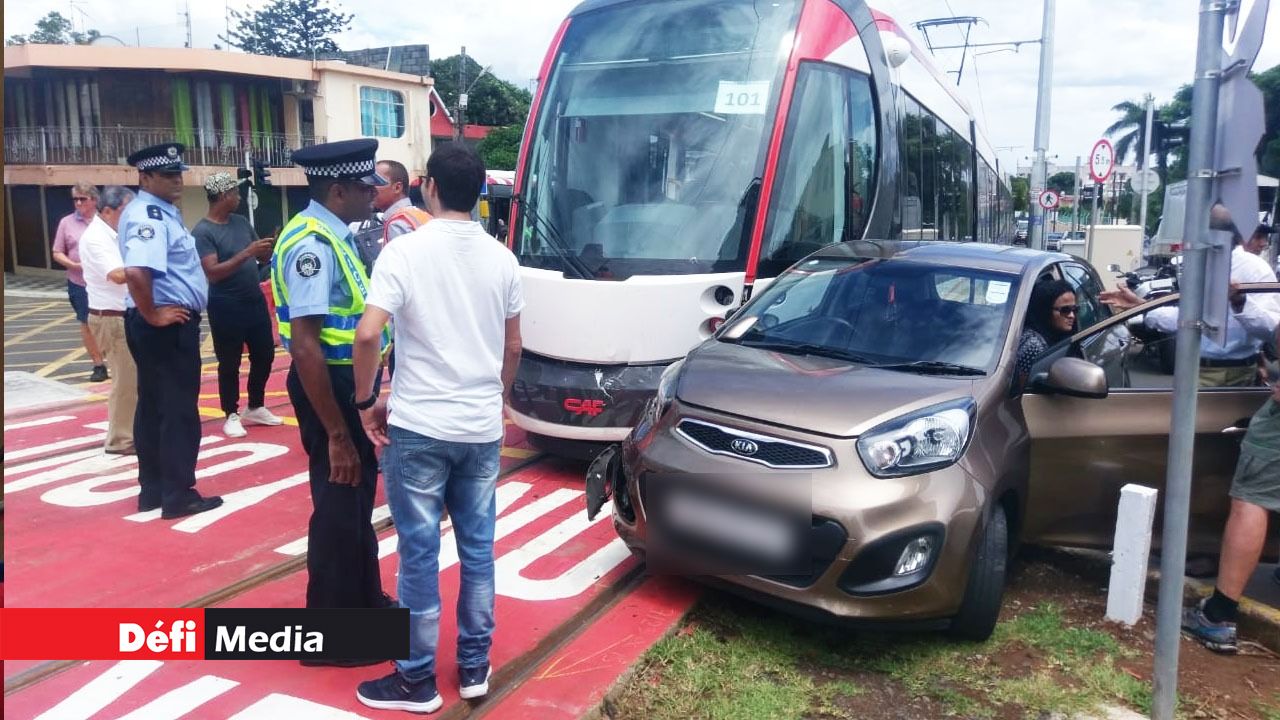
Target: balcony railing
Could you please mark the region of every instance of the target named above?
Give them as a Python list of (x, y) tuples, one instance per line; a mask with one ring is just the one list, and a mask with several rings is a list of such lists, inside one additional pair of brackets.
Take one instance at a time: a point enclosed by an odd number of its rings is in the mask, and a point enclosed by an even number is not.
[[(130, 128), (81, 128), (75, 130), (54, 127), (4, 128), (4, 164), (85, 165), (125, 165), (128, 155), (141, 148), (177, 140), (179, 135), (174, 129)], [(219, 131), (191, 131), (196, 142), (187, 144), (184, 160), (188, 165), (243, 166), (246, 152), (273, 167), (291, 167), (291, 150), (324, 142), (324, 137), (295, 135), (284, 133), (227, 133)]]

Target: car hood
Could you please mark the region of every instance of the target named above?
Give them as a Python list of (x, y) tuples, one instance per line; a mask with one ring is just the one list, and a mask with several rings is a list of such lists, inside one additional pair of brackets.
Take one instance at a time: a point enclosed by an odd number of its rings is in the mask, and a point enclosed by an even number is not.
[(852, 437), (906, 412), (955, 398), (973, 396), (975, 382), (986, 381), (988, 377), (940, 376), (873, 368), (818, 356), (792, 354), (711, 340), (694, 350), (683, 363), (676, 396), (684, 403), (764, 422), (839, 437)]

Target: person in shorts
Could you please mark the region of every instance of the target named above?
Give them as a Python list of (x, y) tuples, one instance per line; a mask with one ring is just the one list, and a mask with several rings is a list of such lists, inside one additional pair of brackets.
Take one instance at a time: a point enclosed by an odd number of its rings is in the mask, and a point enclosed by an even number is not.
[(1271, 389), (1269, 398), (1251, 419), (1242, 443), (1240, 456), (1230, 490), (1231, 506), (1220, 553), (1219, 571), (1213, 595), (1183, 611), (1183, 630), (1211, 650), (1232, 654), (1238, 650), (1236, 620), (1239, 602), (1250, 578), (1257, 568), (1267, 535), (1269, 513), (1280, 512), (1280, 378), (1274, 366), (1263, 373)]

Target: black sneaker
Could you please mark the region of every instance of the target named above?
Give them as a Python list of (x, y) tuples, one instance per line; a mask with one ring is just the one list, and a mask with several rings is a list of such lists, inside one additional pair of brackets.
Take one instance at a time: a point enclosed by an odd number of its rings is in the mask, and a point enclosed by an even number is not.
[(433, 712), (442, 708), (443, 700), (437, 691), (434, 675), (416, 683), (407, 682), (397, 671), (382, 678), (360, 683), (356, 693), (358, 701), (370, 708), (425, 713)]
[(482, 666), (471, 668), (459, 668), (460, 697), (464, 699), (473, 699), (482, 697), (487, 694), (490, 671), (489, 663)]
[(89, 382), (97, 383), (104, 382), (109, 379), (109, 376), (105, 365), (95, 365), (89, 379)]

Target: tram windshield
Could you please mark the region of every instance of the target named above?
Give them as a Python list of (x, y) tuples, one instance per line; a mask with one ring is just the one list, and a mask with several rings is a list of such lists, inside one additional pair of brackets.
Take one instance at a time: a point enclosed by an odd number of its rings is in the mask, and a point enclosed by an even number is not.
[(633, 275), (725, 272), (744, 269), (769, 132), (773, 125), (790, 39), (800, 4), (797, 0), (683, 0), (679, 2), (618, 4), (576, 16), (568, 27), (541, 102), (529, 152), (515, 248), (523, 266), (565, 271), (567, 277), (622, 280)]

